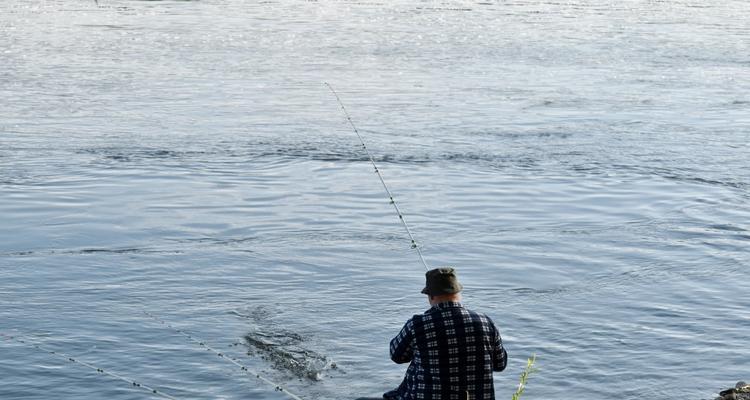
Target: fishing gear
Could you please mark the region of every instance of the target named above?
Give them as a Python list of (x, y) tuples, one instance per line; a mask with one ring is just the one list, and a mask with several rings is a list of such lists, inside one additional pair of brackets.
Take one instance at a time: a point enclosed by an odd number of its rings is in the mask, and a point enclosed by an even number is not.
[(172, 400), (176, 400), (178, 399), (154, 388), (118, 374), (108, 371), (64, 353), (51, 349), (18, 336), (3, 334), (5, 333), (0, 333), (0, 337), (32, 347), (70, 362), (77, 364), (95, 371), (98, 373), (103, 374), (127, 383), (131, 386), (147, 391), (153, 395)]
[(382, 184), (389, 198), (390, 202), (393, 206), (409, 237), (411, 242), (411, 247), (417, 251), (421, 262), (424, 266), (426, 270), (430, 270), (417, 243), (414, 238), (408, 225), (396, 202), (383, 177), (363, 139), (339, 96), (332, 86), (328, 83), (324, 82), (325, 84), (335, 96), (347, 119), (359, 139), (364, 150), (368, 156), (370, 161)]
[(302, 398), (290, 392), (281, 385), (274, 382), (258, 373), (253, 371), (244, 365), (238, 362), (234, 359), (208, 345), (205, 341), (200, 339), (181, 329), (175, 327), (168, 322), (149, 312), (144, 310), (144, 314), (165, 326), (179, 333), (205, 349), (214, 353), (220, 358), (235, 365), (243, 372), (273, 386), (276, 391), (282, 392), (294, 400), (303, 400)]

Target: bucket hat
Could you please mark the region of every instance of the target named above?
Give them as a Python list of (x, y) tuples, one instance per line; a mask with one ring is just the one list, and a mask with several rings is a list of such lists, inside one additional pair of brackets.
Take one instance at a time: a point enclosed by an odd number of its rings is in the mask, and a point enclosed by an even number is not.
[(433, 296), (459, 293), (464, 288), (459, 282), (454, 268), (448, 267), (441, 267), (426, 272), (426, 283), (424, 289), (422, 289), (421, 293)]

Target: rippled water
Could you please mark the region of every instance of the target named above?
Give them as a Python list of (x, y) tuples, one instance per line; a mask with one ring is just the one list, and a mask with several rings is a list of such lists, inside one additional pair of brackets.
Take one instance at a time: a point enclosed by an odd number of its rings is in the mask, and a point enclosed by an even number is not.
[[(146, 309), (307, 399), (342, 399), (379, 394), (399, 383), (403, 369), (387, 360), (387, 343), (408, 317), (427, 308), (420, 294), (424, 272), (326, 82), (335, 86), (367, 141), (423, 249), (429, 265), (456, 265), (465, 286), (465, 304), (488, 314), (499, 324), (511, 358), (507, 372), (496, 375), (497, 398), (510, 399), (527, 356), (537, 353), (541, 371), (532, 378), (525, 397), (558, 399), (706, 397), (748, 376), (750, 305), (747, 283), (750, 201), (750, 5), (745, 1), (413, 1), (365, 2), (339, 1), (8, 1), (0, 3), (0, 333), (19, 335), (183, 399), (282, 399), (286, 395), (251, 377), (143, 313)], [(17, 342), (0, 342), (0, 399), (150, 399), (150, 394)], [(301, 373), (273, 357), (287, 355), (298, 362), (311, 361)]]

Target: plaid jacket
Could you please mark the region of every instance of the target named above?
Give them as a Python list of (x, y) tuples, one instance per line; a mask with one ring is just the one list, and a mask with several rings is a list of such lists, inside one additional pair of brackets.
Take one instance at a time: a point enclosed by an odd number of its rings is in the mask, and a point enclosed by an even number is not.
[(465, 398), (467, 391), (471, 400), (494, 400), (493, 371), (501, 371), (505, 369), (507, 361), (507, 354), (498, 331), (491, 319), (485, 315), (469, 311), (458, 302), (446, 302), (435, 305), (423, 314), (415, 315), (408, 320), (400, 332), (390, 343), (390, 358), (397, 363), (410, 362), (404, 379), (399, 388), (386, 394), (384, 397), (399, 400), (457, 400)]

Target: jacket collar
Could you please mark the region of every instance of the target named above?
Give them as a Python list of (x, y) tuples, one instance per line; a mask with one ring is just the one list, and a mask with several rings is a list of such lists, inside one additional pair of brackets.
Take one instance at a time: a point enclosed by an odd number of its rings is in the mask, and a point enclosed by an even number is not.
[(440, 310), (444, 310), (454, 308), (463, 308), (463, 305), (459, 302), (454, 302), (448, 301), (450, 302), (443, 302), (433, 305), (426, 313), (434, 312)]

